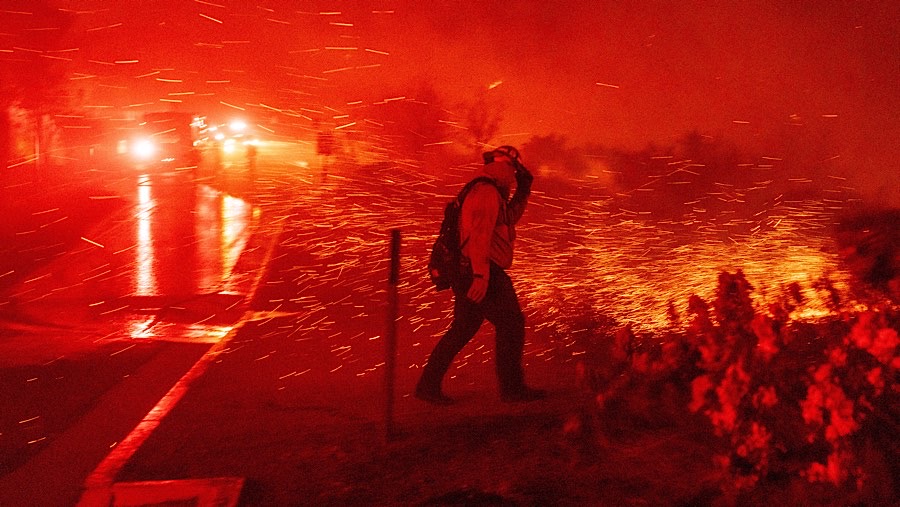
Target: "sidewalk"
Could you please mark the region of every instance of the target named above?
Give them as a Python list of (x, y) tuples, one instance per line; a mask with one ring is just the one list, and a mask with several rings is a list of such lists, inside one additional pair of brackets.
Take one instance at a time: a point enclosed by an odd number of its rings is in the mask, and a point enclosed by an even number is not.
[[(474, 489), (486, 494), (499, 494), (535, 477), (520, 477), (522, 470), (556, 479), (568, 473), (554, 454), (564, 452), (562, 427), (582, 400), (573, 389), (573, 369), (532, 369), (531, 382), (553, 392), (549, 400), (527, 404), (502, 404), (497, 394), (491, 364), (482, 364), (447, 381), (449, 391), (459, 402), (451, 407), (432, 407), (409, 396), (419, 370), (400, 368), (393, 421), (394, 435), (386, 434), (384, 368), (362, 375), (349, 369), (334, 371), (301, 366), (314, 363), (323, 350), (300, 351), (292, 337), (268, 335), (271, 330), (287, 326), (290, 316), (248, 322), (225, 344), (215, 347), (204, 359), (200, 376), (188, 375), (181, 400), (161, 420), (151, 413), (138, 430), (139, 448), (111, 455), (89, 480), (81, 505), (142, 505), (167, 502), (198, 502), (202, 505), (414, 505), (446, 494)], [(165, 399), (158, 407), (160, 412), (171, 408)], [(305, 342), (303, 346), (318, 349), (324, 344)], [(543, 472), (537, 459), (551, 468)]]

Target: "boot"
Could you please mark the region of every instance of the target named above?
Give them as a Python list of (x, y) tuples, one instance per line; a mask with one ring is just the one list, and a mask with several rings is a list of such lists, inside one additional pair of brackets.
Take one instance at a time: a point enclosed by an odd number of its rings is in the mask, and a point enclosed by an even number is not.
[(414, 393), (415, 397), (430, 404), (435, 405), (446, 406), (454, 404), (455, 400), (444, 394), (439, 386), (436, 387), (432, 386), (420, 379)]

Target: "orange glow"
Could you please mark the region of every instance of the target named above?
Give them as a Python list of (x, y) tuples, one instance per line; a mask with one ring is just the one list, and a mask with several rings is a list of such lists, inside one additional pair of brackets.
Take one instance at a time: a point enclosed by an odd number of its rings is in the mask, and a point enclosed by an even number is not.
[[(619, 320), (649, 330), (662, 330), (668, 326), (667, 307), (671, 301), (679, 311), (685, 310), (688, 298), (695, 294), (707, 300), (713, 299), (719, 272), (741, 269), (755, 289), (753, 296), (759, 303), (779, 295), (782, 288), (796, 282), (805, 288), (806, 305), (797, 311), (808, 317), (823, 316), (829, 313), (825, 296), (808, 287), (827, 273), (839, 290), (846, 291), (848, 280), (838, 269), (837, 259), (824, 251), (829, 238), (811, 239), (808, 246), (797, 245), (796, 231), (785, 227), (757, 235), (737, 243), (707, 241), (656, 252), (644, 245), (653, 243), (653, 235), (663, 236), (661, 231), (647, 225), (636, 229), (636, 223), (623, 224), (630, 236), (616, 237), (601, 229), (597, 222), (597, 233), (558, 252), (551, 252), (539, 242), (524, 249), (537, 248), (537, 252), (524, 252), (517, 271), (529, 300), (544, 305), (557, 301), (570, 307), (585, 304)], [(552, 258), (551, 263), (531, 260), (533, 254), (535, 259)], [(579, 269), (571, 269), (576, 262)]]

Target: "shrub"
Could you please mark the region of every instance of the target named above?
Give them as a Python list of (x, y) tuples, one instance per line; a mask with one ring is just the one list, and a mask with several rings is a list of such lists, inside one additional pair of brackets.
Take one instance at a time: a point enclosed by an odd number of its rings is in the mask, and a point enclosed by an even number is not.
[[(897, 490), (892, 478), (900, 476), (896, 458), (900, 453), (896, 437), (900, 424), (900, 338), (900, 318), (895, 307), (886, 303), (851, 312), (837, 311), (841, 300), (827, 280), (816, 284), (831, 289), (833, 310), (829, 318), (815, 322), (793, 320), (794, 310), (805, 303), (797, 284), (785, 288), (779, 301), (769, 303), (765, 311), (755, 307), (750, 297), (753, 288), (741, 272), (720, 274), (715, 301), (711, 304), (696, 296), (689, 299), (686, 329), (669, 331), (661, 340), (655, 340), (657, 353), (639, 352), (638, 340), (626, 327), (612, 342), (612, 350), (629, 350), (618, 362), (623, 372), (609, 379), (587, 353), (580, 369), (584, 387), (594, 393), (596, 400), (608, 402), (612, 388), (619, 397), (643, 396), (652, 391), (637, 388), (648, 383), (677, 382), (677, 389), (688, 394), (682, 410), (703, 417), (721, 452), (713, 459), (722, 472), (722, 488), (734, 495), (748, 495), (761, 486), (788, 479), (843, 491), (862, 492), (874, 481), (885, 481), (890, 489)], [(878, 473), (877, 463), (888, 463), (888, 473)]]

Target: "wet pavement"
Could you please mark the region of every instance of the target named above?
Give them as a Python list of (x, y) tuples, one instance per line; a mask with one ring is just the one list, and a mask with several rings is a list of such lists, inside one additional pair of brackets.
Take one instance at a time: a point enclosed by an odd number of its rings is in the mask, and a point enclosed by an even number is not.
[(4, 272), (0, 310), (0, 384), (7, 393), (0, 411), (0, 505), (73, 505), (89, 472), (132, 429), (213, 344), (220, 342), (243, 316), (265, 260), (264, 249), (271, 248), (270, 236), (259, 232), (262, 208), (251, 201), (252, 183), (241, 166), (200, 178), (191, 170), (145, 172), (104, 165), (100, 177), (90, 168), (79, 174), (35, 174), (5, 180), (4, 193), (17, 214), (4, 226)]
[[(80, 237), (80, 242), (62, 258), (57, 258), (8, 291), (10, 304), (14, 305), (19, 315), (38, 317), (50, 324), (80, 324), (94, 317), (119, 318), (124, 314), (147, 308), (169, 309), (183, 307), (202, 295), (239, 293), (246, 281), (232, 276), (238, 258), (260, 213), (247, 201), (227, 195), (203, 183), (195, 184), (189, 179), (176, 180), (168, 184), (158, 183), (152, 176), (139, 176), (131, 179), (129, 188), (117, 189), (116, 198), (126, 202), (117, 213)], [(143, 332), (135, 323), (135, 333)]]

